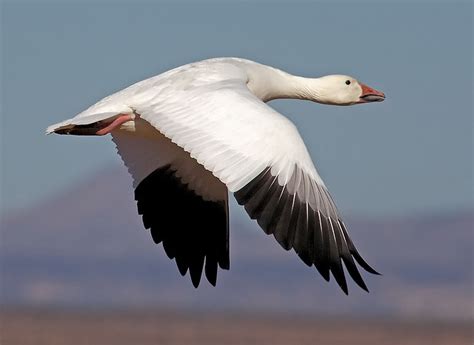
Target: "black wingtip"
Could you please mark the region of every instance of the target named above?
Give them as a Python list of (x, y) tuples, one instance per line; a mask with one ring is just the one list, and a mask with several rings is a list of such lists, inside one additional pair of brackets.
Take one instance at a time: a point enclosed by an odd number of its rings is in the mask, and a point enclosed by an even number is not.
[(368, 287), (367, 286), (363, 280), (362, 279), (358, 280), (354, 279), (354, 280), (359, 287), (368, 293), (369, 293)]
[(348, 288), (346, 280), (344, 274), (342, 270), (342, 265), (340, 271), (339, 268), (331, 270), (336, 281), (345, 294), (348, 295)]
[(207, 279), (211, 285), (215, 287), (216, 286), (218, 265), (216, 261), (212, 260), (208, 257), (206, 259), (205, 270), (205, 274)]
[(230, 270), (230, 260), (227, 258), (226, 257), (223, 261), (222, 258), (218, 263), (220, 268), (226, 270)]
[(328, 282), (330, 281), (330, 274), (329, 267), (325, 266), (324, 268), (319, 265), (315, 263), (314, 264), (314, 265), (322, 277)]
[(382, 274), (378, 272), (369, 265), (360, 255), (357, 251), (352, 251), (351, 249), (351, 253), (354, 258), (360, 266), (366, 270), (368, 272), (375, 275), (380, 275)]
[(196, 280), (192, 278), (191, 281), (192, 279), (192, 283), (194, 287), (195, 288), (197, 289), (198, 288), (200, 283), (200, 279)]
[(202, 264), (197, 264), (189, 267), (189, 270), (190, 274), (192, 283), (195, 288), (197, 288), (199, 285), (201, 280), (202, 272)]
[[(332, 271), (334, 277), (337, 283), (346, 296), (348, 296), (348, 288), (347, 283), (345, 277), (343, 273), (342, 274), (336, 273), (335, 275), (335, 271)], [(337, 270), (336, 271), (337, 273)]]
[[(150, 229), (152, 237), (155, 243), (161, 243), (168, 258), (175, 259), (179, 272), (183, 277), (189, 272), (193, 286), (197, 289), (200, 284), (203, 273), (204, 261), (206, 257), (205, 275), (211, 286), (216, 286), (218, 265), (224, 269), (229, 269), (230, 265), (229, 250), (229, 225), (228, 220), (227, 189), (222, 189), (222, 200), (215, 201), (205, 200), (198, 194), (181, 181), (175, 170), (168, 164), (157, 169), (142, 180), (135, 190), (135, 198), (137, 202), (138, 212), (142, 216), (145, 227)], [(180, 214), (186, 214), (186, 217), (179, 217)]]
[(182, 276), (186, 276), (185, 275), (187, 272), (188, 268), (187, 264), (183, 263), (179, 260), (176, 260), (176, 261), (178, 268), (179, 271)]
[[(359, 271), (349, 250), (346, 242), (342, 235), (343, 234), (338, 231), (342, 230), (342, 226), (339, 226), (335, 232), (337, 243), (339, 250), (340, 256), (349, 274), (353, 280), (359, 287), (368, 292), (367, 287)], [(341, 224), (340, 220), (337, 224)]]
[(348, 235), (345, 225), (342, 221), (339, 221), (339, 223), (346, 239), (349, 250), (351, 254), (359, 265), (363, 268), (368, 272), (375, 275), (381, 275), (381, 274), (371, 267), (361, 256), (355, 247), (355, 246), (352, 241)]
[(343, 262), (344, 262), (346, 268), (353, 280), (359, 287), (368, 292), (368, 290), (367, 286), (364, 281), (351, 257), (349, 255), (346, 259), (345, 255), (343, 258)]
[(204, 261), (204, 257), (205, 256), (201, 255), (190, 264), (189, 269), (190, 274), (192, 282), (196, 289), (199, 285), (201, 278), (203, 270)]
[(172, 242), (163, 242), (163, 247), (165, 252), (169, 259), (174, 259), (176, 255), (175, 250), (175, 249)]
[(362, 281), (362, 283), (360, 283), (356, 282), (359, 287), (368, 293), (369, 293), (369, 290), (366, 284)]

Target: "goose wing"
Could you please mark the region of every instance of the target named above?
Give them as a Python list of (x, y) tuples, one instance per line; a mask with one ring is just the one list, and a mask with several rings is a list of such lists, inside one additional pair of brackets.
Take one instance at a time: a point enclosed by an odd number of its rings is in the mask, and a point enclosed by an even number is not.
[[(296, 128), (292, 122), (256, 97), (248, 88), (246, 79), (235, 72), (235, 77), (217, 81), (172, 83), (160, 89), (157, 97), (136, 97), (130, 106), (140, 116), (186, 152), (227, 186), (239, 202), (267, 234), (272, 234), (285, 250), (293, 249), (308, 266), (314, 265), (326, 280), (330, 280), (330, 272), (346, 294), (347, 288), (342, 262), (356, 283), (365, 290), (368, 290), (357, 268), (355, 262), (369, 272), (377, 274), (362, 258), (356, 249), (337, 210), (336, 206), (314, 166), (306, 148)], [(147, 90), (156, 95), (157, 91)]]
[(118, 151), (133, 178), (138, 211), (142, 217), (145, 228), (149, 229), (155, 243), (162, 243), (168, 258), (176, 260), (179, 271), (183, 276), (189, 271), (193, 285), (198, 287), (203, 270), (207, 279), (212, 285), (216, 285), (218, 266), (224, 269), (229, 269), (229, 233), (228, 210), (228, 192), (226, 186), (196, 161), (186, 152), (144, 121), (137, 120), (136, 126), (147, 127), (145, 136), (138, 136), (126, 131), (113, 131), (112, 135)]

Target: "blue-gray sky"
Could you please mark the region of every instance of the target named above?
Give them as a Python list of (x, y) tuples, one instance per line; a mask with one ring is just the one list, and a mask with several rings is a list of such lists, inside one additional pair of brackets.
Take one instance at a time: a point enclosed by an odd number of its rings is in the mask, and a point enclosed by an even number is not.
[(195, 4), (137, 3), (37, 3), (3, 2), (2, 11), (2, 211), (7, 212), (36, 203), (110, 164), (121, 164), (112, 143), (106, 138), (44, 136), (44, 129), (47, 125), (73, 116), (99, 99), (136, 81), (155, 75), (175, 66), (209, 57), (234, 56), (249, 58), (299, 75), (310, 76), (338, 73), (349, 74), (388, 94), (384, 103), (352, 107), (333, 107), (298, 101), (277, 101), (270, 103), (297, 124), (318, 169), (344, 212), (375, 216), (462, 209), (472, 207), (473, 54), (472, 3), (341, 3), (224, 4), (210, 3)]

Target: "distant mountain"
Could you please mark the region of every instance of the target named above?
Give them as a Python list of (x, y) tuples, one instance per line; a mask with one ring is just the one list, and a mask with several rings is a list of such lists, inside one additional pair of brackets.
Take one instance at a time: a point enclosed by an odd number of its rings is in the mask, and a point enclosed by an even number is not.
[(439, 214), (377, 220), (350, 218), (346, 221), (354, 241), (367, 261), (384, 274), (380, 277), (365, 275), (371, 293), (367, 294), (350, 282), (350, 296), (345, 296), (332, 280), (328, 285), (314, 269), (306, 267), (293, 252), (284, 252), (274, 239), (266, 235), (234, 203), (232, 207), (231, 248), (231, 271), (219, 271), (217, 288), (212, 288), (204, 279), (197, 290), (192, 287), (189, 277), (181, 278), (174, 263), (166, 257), (161, 247), (154, 244), (136, 212), (130, 180), (125, 169), (114, 166), (84, 180), (57, 196), (33, 207), (3, 217), (0, 258), (2, 267), (2, 280), (1, 303), (13, 305), (109, 306), (116, 307), (152, 305), (166, 307), (214, 309), (279, 310), (321, 314), (404, 316), (452, 319), (472, 319), (473, 226), (474, 214), (470, 211), (453, 214)]

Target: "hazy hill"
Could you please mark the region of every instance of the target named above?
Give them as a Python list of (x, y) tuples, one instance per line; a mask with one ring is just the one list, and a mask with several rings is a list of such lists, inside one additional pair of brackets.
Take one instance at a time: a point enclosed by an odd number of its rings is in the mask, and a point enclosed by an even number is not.
[(472, 318), (472, 247), (474, 216), (471, 212), (379, 220), (347, 218), (347, 222), (354, 241), (370, 264), (383, 273), (382, 277), (365, 275), (371, 294), (366, 294), (351, 283), (349, 297), (345, 296), (332, 281), (327, 285), (315, 270), (303, 265), (293, 252), (284, 252), (272, 238), (267, 236), (234, 205), (233, 210), (231, 238), (231, 271), (219, 272), (217, 288), (213, 288), (204, 281), (196, 291), (192, 286), (189, 277), (181, 278), (174, 263), (166, 258), (160, 245), (156, 246), (142, 226), (133, 201), (130, 179), (123, 168), (111, 167), (82, 181), (61, 194), (34, 207), (5, 216), (2, 221), (1, 261), (2, 265), (2, 304), (88, 306), (156, 306), (185, 308), (267, 310), (289, 310), (313, 313), (352, 314), (425, 317), (453, 319)]

